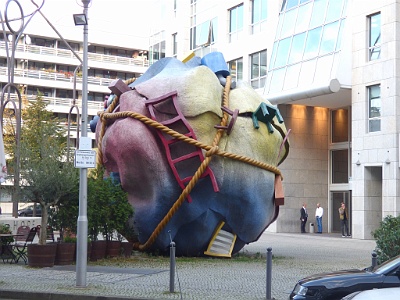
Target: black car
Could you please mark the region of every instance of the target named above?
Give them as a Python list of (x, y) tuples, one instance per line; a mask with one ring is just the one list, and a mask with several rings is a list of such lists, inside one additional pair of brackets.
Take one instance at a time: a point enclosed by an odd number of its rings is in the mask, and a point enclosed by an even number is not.
[(353, 292), (367, 290), (377, 288), (400, 287), (400, 256), (398, 256), (376, 267), (372, 271), (368, 268), (363, 270), (353, 269), (355, 270), (346, 270), (328, 273), (323, 273), (314, 275), (301, 279), (296, 285), (290, 295), (289, 299), (294, 299), (296, 300), (305, 299), (309, 300), (314, 299), (322, 300), (339, 299)]
[[(26, 208), (18, 210), (18, 216), (25, 217), (32, 217), (33, 215), (33, 210), (34, 206), (32, 204), (31, 206), (27, 206)], [(40, 205), (36, 205), (36, 217), (41, 217), (41, 209)]]

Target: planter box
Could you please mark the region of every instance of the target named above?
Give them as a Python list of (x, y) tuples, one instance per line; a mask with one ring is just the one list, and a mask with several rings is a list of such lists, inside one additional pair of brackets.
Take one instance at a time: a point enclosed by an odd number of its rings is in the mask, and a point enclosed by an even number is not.
[(57, 248), (57, 244), (55, 243), (50, 243), (45, 245), (33, 244), (29, 244), (27, 248), (28, 264), (31, 267), (53, 267), (54, 265)]
[(132, 253), (133, 249), (133, 243), (131, 242), (123, 242), (121, 243), (122, 255), (126, 257), (130, 257)]
[(121, 250), (121, 242), (119, 241), (107, 241), (107, 244), (106, 257), (113, 258), (111, 257), (116, 257), (120, 256)]
[(107, 245), (105, 240), (102, 240), (98, 241), (92, 241), (91, 253), (90, 257), (90, 261), (96, 261), (100, 259), (104, 259), (106, 256), (106, 247)]
[(68, 265), (72, 264), (74, 260), (76, 247), (76, 243), (57, 243), (57, 248), (55, 260), (55, 265)]

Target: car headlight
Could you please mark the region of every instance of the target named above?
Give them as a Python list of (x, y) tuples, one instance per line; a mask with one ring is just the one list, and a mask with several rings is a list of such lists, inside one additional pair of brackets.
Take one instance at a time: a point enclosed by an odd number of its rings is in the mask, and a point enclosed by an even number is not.
[(297, 295), (305, 296), (308, 290), (308, 288), (303, 286), (299, 284), (297, 284), (294, 289), (293, 292)]

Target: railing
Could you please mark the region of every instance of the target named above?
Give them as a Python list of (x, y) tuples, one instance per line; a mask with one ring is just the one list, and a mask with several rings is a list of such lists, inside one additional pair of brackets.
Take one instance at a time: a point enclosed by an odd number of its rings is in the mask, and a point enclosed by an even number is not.
[[(88, 53), (88, 62), (92, 61), (108, 63), (122, 65), (145, 67), (149, 67), (149, 62), (146, 57), (140, 58), (130, 58), (110, 55), (94, 53)], [(75, 59), (75, 55), (69, 50), (41, 46), (22, 44), (18, 44), (16, 48), (16, 52), (23, 52), (43, 55), (60, 57), (65, 58), (70, 58)], [(6, 44), (4, 41), (0, 41), (0, 50), (6, 50)], [(83, 57), (83, 52), (75, 52), (82, 57)]]
[[(73, 76), (63, 73), (51, 72), (44, 70), (35, 70), (23, 69), (15, 68), (14, 75), (18, 77), (22, 77), (38, 79), (47, 80), (67, 82), (73, 83)], [(103, 86), (109, 86), (114, 79), (96, 77), (92, 77), (88, 76), (88, 84)], [(6, 76), (8, 75), (8, 71), (7, 67), (0, 67), (0, 75)], [(76, 82), (82, 82), (82, 77), (78, 76), (77, 75)]]
[[(49, 105), (51, 105), (57, 107), (71, 107), (73, 103), (73, 99), (67, 98), (62, 98), (43, 96), (43, 100)], [(88, 110), (102, 111), (104, 108), (104, 106), (103, 102), (92, 101), (88, 101)], [(22, 95), (23, 100), (24, 98), (28, 100), (29, 101), (35, 101), (36, 99), (36, 95)], [(14, 100), (18, 105), (18, 99), (17, 94), (13, 93), (10, 94), (10, 99)], [(75, 102), (75, 103), (80, 109), (82, 106), (82, 100), (78, 98)], [(76, 114), (76, 111), (73, 111), (74, 114)]]

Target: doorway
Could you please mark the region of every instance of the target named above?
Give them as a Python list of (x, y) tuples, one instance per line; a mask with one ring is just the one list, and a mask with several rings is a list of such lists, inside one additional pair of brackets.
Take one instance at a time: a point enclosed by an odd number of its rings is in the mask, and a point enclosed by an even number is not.
[(351, 191), (334, 191), (336, 192), (331, 192), (331, 205), (330, 209), (331, 213), (331, 232), (337, 233), (341, 232), (341, 227), (340, 223), (339, 212), (338, 210), (341, 205), (342, 202), (344, 202), (348, 210), (349, 216), (349, 229), (353, 228), (352, 227), (351, 225), (352, 219), (351, 196)]

